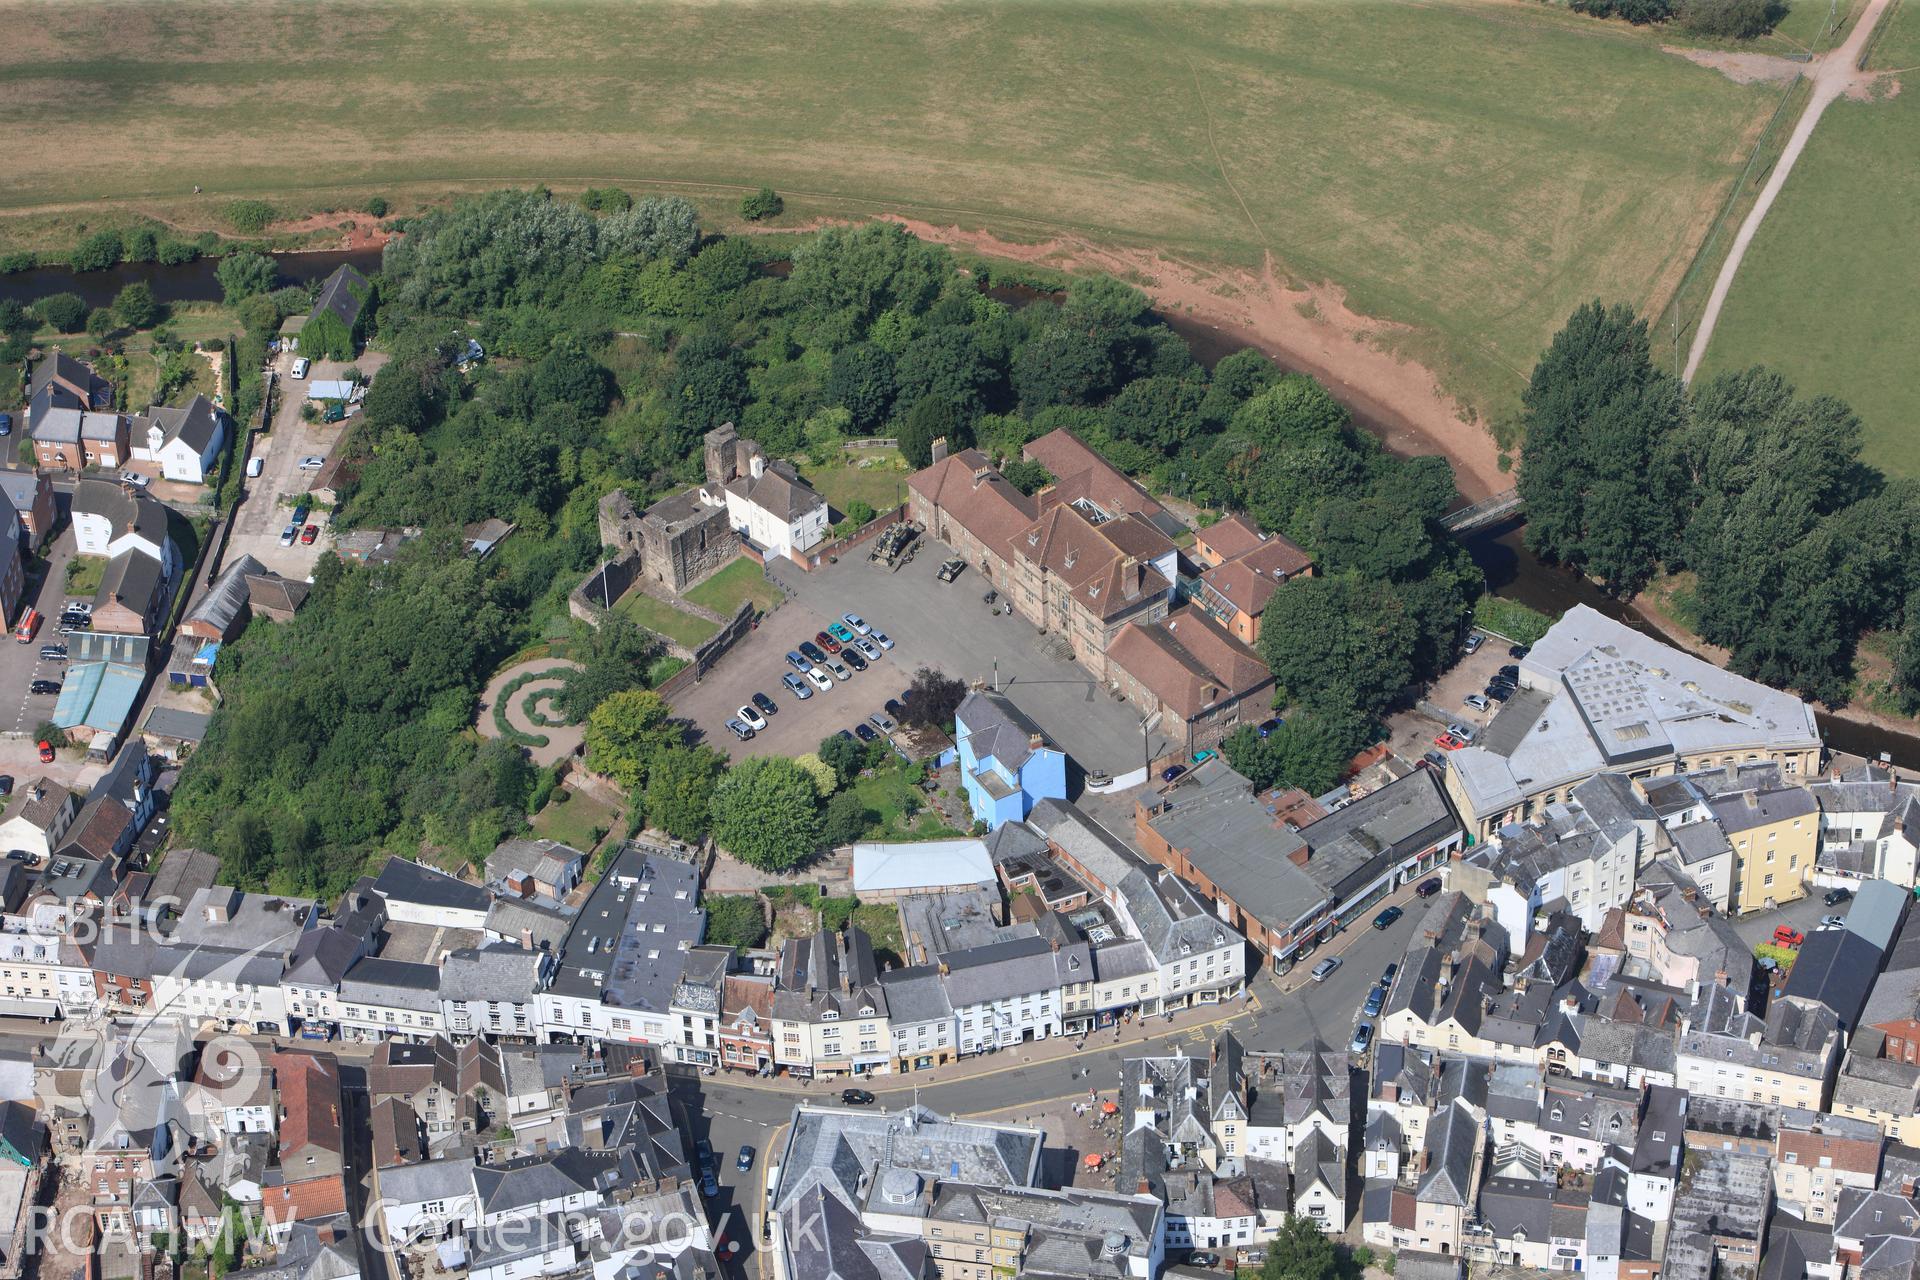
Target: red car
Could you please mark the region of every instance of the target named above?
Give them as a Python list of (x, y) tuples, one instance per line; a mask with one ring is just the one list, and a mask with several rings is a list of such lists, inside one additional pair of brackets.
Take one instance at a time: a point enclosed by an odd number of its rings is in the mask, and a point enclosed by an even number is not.
[(306, 545), (312, 544), (316, 540), (319, 531), (316, 524), (307, 524), (302, 531), (299, 540), (301, 544)]
[(1450, 733), (1444, 732), (1435, 737), (1433, 741), (1436, 746), (1449, 751), (1461, 749), (1467, 745), (1465, 741)]
[(40, 740), (37, 745), (39, 760), (43, 763), (52, 763), (55, 758), (54, 750), (47, 740)]
[(825, 631), (816, 633), (815, 643), (828, 654), (838, 654), (841, 650), (841, 645), (836, 639)]
[(1773, 941), (1777, 944), (1788, 947), (1799, 947), (1804, 943), (1805, 937), (1802, 932), (1789, 925), (1781, 925), (1776, 928), (1773, 935)]

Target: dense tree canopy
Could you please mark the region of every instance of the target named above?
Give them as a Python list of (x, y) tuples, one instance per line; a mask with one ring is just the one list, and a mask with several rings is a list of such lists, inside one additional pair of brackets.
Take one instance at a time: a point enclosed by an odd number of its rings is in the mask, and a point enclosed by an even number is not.
[(721, 847), (750, 865), (769, 871), (787, 870), (814, 856), (822, 841), (818, 794), (811, 779), (789, 759), (781, 757), (751, 757), (729, 769), (711, 795), (712, 831)]

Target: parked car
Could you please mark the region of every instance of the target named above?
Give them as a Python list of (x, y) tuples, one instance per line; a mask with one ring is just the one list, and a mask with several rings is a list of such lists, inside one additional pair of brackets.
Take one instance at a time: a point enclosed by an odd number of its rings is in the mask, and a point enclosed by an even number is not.
[(1835, 906), (1847, 901), (1853, 897), (1852, 891), (1845, 887), (1837, 887), (1828, 891), (1823, 900), (1826, 906)]
[(1471, 655), (1475, 653), (1484, 645), (1485, 636), (1477, 631), (1467, 637), (1463, 646), (1464, 654)]
[(887, 635), (876, 630), (872, 632), (869, 639), (883, 651), (890, 650), (895, 647), (895, 642)]
[(1434, 744), (1445, 751), (1451, 751), (1463, 748), (1467, 745), (1466, 741), (1449, 732), (1443, 732), (1433, 739)]
[(937, 574), (938, 581), (945, 583), (953, 583), (965, 569), (966, 563), (963, 559), (955, 557), (942, 564)]
[(982, 597), (983, 602), (991, 609), (996, 606), (999, 598), (996, 590), (988, 590)]
[(784, 655), (786, 663), (797, 672), (803, 672), (813, 663), (806, 657), (797, 651), (790, 650)]
[(1792, 948), (1796, 948), (1802, 945), (1806, 939), (1804, 933), (1790, 925), (1783, 924), (1775, 928), (1772, 937), (1772, 941), (1779, 945)]
[(56, 644), (41, 646), (40, 654), (41, 660), (54, 661), (65, 661), (68, 655), (66, 647)]
[(1837, 914), (1830, 914), (1823, 917), (1820, 924), (1821, 929), (1830, 929), (1843, 928), (1846, 924), (1845, 916)]
[(31, 643), (42, 622), (42, 616), (37, 609), (29, 607), (22, 615), (14, 630), (15, 640), (20, 643)]
[(257, 478), (262, 474), (264, 467), (264, 457), (256, 456), (249, 460), (245, 473), (248, 478)]
[(300, 380), (305, 379), (310, 368), (310, 361), (303, 356), (294, 360), (291, 375), (294, 380)]
[(873, 728), (863, 722), (853, 726), (853, 732), (860, 742), (864, 744), (875, 742), (879, 736)]
[(764, 730), (767, 726), (767, 721), (752, 704), (744, 704), (736, 710), (736, 718), (755, 731)]
[(882, 655), (881, 650), (870, 639), (863, 637), (855, 641), (853, 648), (870, 661), (875, 662), (879, 661)]
[(825, 661), (826, 652), (810, 641), (803, 641), (798, 645), (798, 650), (807, 660), (807, 665), (819, 665)]
[(753, 729), (735, 717), (726, 721), (726, 727), (738, 739), (742, 741), (750, 740), (754, 735)]
[(311, 545), (316, 541), (319, 531), (318, 526), (314, 524), (307, 524), (301, 532), (299, 540), (302, 545)]
[(1190, 1252), (1186, 1260), (1188, 1265), (1209, 1269), (1219, 1267), (1219, 1258), (1217, 1254), (1203, 1250)]
[(300, 525), (290, 523), (285, 527), (280, 538), (280, 545), (284, 547), (290, 547), (294, 545), (300, 532)]
[(322, 456), (308, 456), (302, 458), (298, 465), (301, 470), (317, 470), (324, 466), (326, 459)]
[(1448, 733), (1465, 743), (1470, 744), (1475, 740), (1475, 731), (1470, 727), (1456, 723), (1451, 723), (1447, 729)]
[(1187, 772), (1187, 766), (1180, 764), (1175, 764), (1164, 769), (1160, 775), (1163, 783), (1172, 783)]
[(0, 775), (0, 797), (11, 796), (16, 781), (12, 775)]
[(841, 647), (837, 639), (824, 630), (814, 636), (814, 643), (828, 655), (839, 654)]
[(716, 1167), (716, 1158), (710, 1140), (706, 1138), (700, 1138), (696, 1144), (696, 1151), (697, 1167), (703, 1171), (713, 1171)]
[(0, 413), (0, 437), (11, 435), (13, 420), (11, 414)]
[(1284, 718), (1274, 717), (1261, 722), (1257, 727), (1258, 737), (1265, 738), (1285, 724)]
[(816, 689), (822, 692), (829, 691), (834, 687), (833, 680), (821, 666), (816, 665), (809, 668), (805, 675), (808, 682)]
[(1442, 891), (1442, 879), (1436, 876), (1421, 882), (1416, 888), (1415, 892), (1417, 897), (1425, 899), (1436, 895)]
[(1338, 957), (1328, 957), (1315, 965), (1310, 975), (1314, 982), (1323, 982), (1342, 965), (1342, 960)]
[(36, 745), (38, 757), (41, 763), (52, 763), (55, 759), (54, 749), (47, 740), (38, 740)]
[(146, 488), (152, 483), (150, 478), (134, 471), (128, 470), (118, 473), (118, 479), (123, 483), (138, 488)]
[(1431, 749), (1425, 752), (1418, 764), (1437, 773), (1444, 772), (1447, 761), (1446, 754), (1442, 751)]
[(1369, 1023), (1363, 1022), (1358, 1025), (1350, 1042), (1350, 1051), (1355, 1054), (1364, 1054), (1369, 1047), (1373, 1033), (1373, 1026)]
[(1384, 986), (1377, 985), (1370, 990), (1366, 1001), (1363, 1007), (1363, 1015), (1370, 1018), (1378, 1016), (1383, 1008), (1388, 989)]
[(719, 1191), (719, 1186), (715, 1173), (711, 1170), (703, 1170), (701, 1177), (701, 1190), (703, 1195), (709, 1198), (717, 1197)]
[(1516, 685), (1520, 674), (1518, 666), (1514, 664), (1508, 664), (1498, 668), (1497, 677), (1502, 680)]
[(304, 524), (310, 512), (310, 506), (304, 501), (295, 506), (291, 515), (291, 521), (295, 524)]
[(48, 679), (36, 679), (30, 682), (30, 693), (36, 695), (57, 695), (61, 690), (61, 682)]
[(740, 1172), (750, 1172), (753, 1166), (755, 1151), (751, 1145), (741, 1145), (736, 1160), (736, 1170)]
[(829, 634), (843, 646), (851, 646), (855, 641), (856, 637), (853, 631), (844, 623), (836, 621), (829, 624), (827, 630)]
[(843, 1090), (840, 1096), (843, 1103), (850, 1105), (871, 1105), (874, 1101), (874, 1095), (866, 1090), (855, 1088), (848, 1088)]
[(1513, 685), (1501, 683), (1489, 684), (1484, 694), (1494, 702), (1503, 703), (1511, 698), (1516, 691)]
[(1404, 916), (1404, 910), (1397, 906), (1389, 906), (1376, 915), (1372, 923), (1375, 930), (1386, 930)]
[(799, 700), (806, 700), (813, 696), (813, 690), (806, 681), (800, 676), (790, 672), (782, 676), (782, 681), (786, 688)]
[(1514, 645), (1509, 648), (1508, 655), (1517, 661), (1525, 658), (1530, 652), (1530, 646), (1526, 645)]
[(1490, 708), (1490, 701), (1487, 696), (1481, 693), (1473, 693), (1466, 696), (1464, 700), (1464, 705), (1471, 709), (1484, 712)]
[(1390, 988), (1393, 978), (1397, 974), (1398, 968), (1397, 962), (1390, 962), (1384, 969), (1378, 985), (1383, 989)]
[(769, 696), (762, 692), (755, 692), (752, 696), (751, 701), (758, 710), (765, 715), (777, 714), (778, 708), (777, 703)]
[(854, 633), (860, 636), (867, 636), (873, 630), (864, 620), (857, 615), (847, 613), (842, 616), (842, 621)]
[(897, 727), (897, 723), (890, 717), (882, 713), (875, 713), (869, 717), (869, 722), (883, 734), (891, 734)]
[(852, 645), (843, 646), (839, 658), (855, 671), (863, 671), (867, 669), (868, 663), (865, 657)]
[(853, 673), (849, 667), (838, 658), (829, 657), (828, 661), (824, 664), (836, 679), (843, 682), (850, 681)]
[(882, 710), (889, 716), (897, 720), (904, 715), (904, 707), (900, 701), (891, 698), (884, 701)]

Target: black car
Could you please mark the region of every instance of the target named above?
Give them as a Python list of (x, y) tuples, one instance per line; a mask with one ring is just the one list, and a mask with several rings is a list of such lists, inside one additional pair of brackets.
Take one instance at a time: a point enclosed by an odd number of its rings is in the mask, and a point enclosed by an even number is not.
[(871, 1105), (875, 1100), (874, 1095), (867, 1091), (855, 1088), (847, 1088), (842, 1091), (840, 1097), (843, 1104), (852, 1105)]
[(1210, 1269), (1219, 1266), (1219, 1258), (1217, 1254), (1205, 1251), (1196, 1251), (1189, 1254), (1187, 1260), (1188, 1265)]
[(875, 730), (865, 723), (854, 725), (853, 732), (862, 743), (870, 743), (876, 740), (878, 736)]
[(709, 1140), (702, 1138), (696, 1143), (697, 1166), (704, 1172), (710, 1172), (716, 1168), (714, 1152)]
[(836, 731), (835, 736), (853, 741), (853, 734), (848, 730), (843, 728)]
[(1500, 679), (1517, 684), (1520, 669), (1512, 663), (1499, 668), (1497, 675)]
[(810, 641), (803, 641), (798, 646), (799, 652), (811, 662), (816, 665), (824, 665), (826, 658), (825, 653)]
[(1377, 930), (1386, 930), (1404, 916), (1404, 912), (1399, 906), (1390, 906), (1377, 914), (1373, 921), (1373, 927)]
[(1390, 987), (1393, 978), (1399, 969), (1396, 961), (1388, 964), (1383, 971), (1380, 981), (1380, 987)]
[(751, 700), (754, 706), (764, 715), (772, 715), (777, 713), (778, 707), (772, 698), (761, 692), (755, 692), (752, 696)]
[(1852, 898), (1853, 894), (1850, 889), (1843, 887), (1838, 887), (1829, 891), (1824, 897), (1824, 903), (1828, 906), (1838, 905)]
[(868, 662), (850, 645), (844, 646), (839, 656), (840, 660), (857, 672), (867, 670)]
[(38, 679), (31, 682), (30, 687), (30, 693), (37, 695), (56, 695), (60, 693), (62, 687), (60, 682), (46, 679)]
[(1265, 739), (1274, 731), (1283, 726), (1285, 722), (1283, 718), (1273, 717), (1260, 723), (1257, 727), (1258, 736)]
[(12, 775), (0, 775), (0, 797), (10, 796), (13, 790), (15, 781)]
[(1530, 646), (1526, 645), (1514, 645), (1509, 648), (1508, 652), (1509, 656), (1517, 661), (1525, 658), (1530, 651)]
[(904, 713), (904, 707), (897, 699), (888, 699), (883, 704), (883, 711), (890, 717), (896, 720), (902, 719)]
[(1503, 703), (1511, 698), (1516, 690), (1512, 685), (1497, 684), (1488, 686), (1485, 692), (1487, 697), (1493, 701)]
[(752, 1168), (755, 1154), (754, 1149), (751, 1145), (742, 1145), (739, 1150), (736, 1161), (736, 1170), (740, 1172), (749, 1172)]

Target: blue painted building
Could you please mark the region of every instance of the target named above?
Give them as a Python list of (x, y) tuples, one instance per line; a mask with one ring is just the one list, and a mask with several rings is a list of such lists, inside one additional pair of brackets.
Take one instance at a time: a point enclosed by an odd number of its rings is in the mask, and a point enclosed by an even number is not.
[(956, 712), (956, 740), (962, 781), (974, 817), (993, 831), (1006, 822), (1024, 819), (1040, 799), (1066, 799), (1066, 754), (1046, 740), (1038, 725), (1000, 694), (982, 690), (969, 693)]

